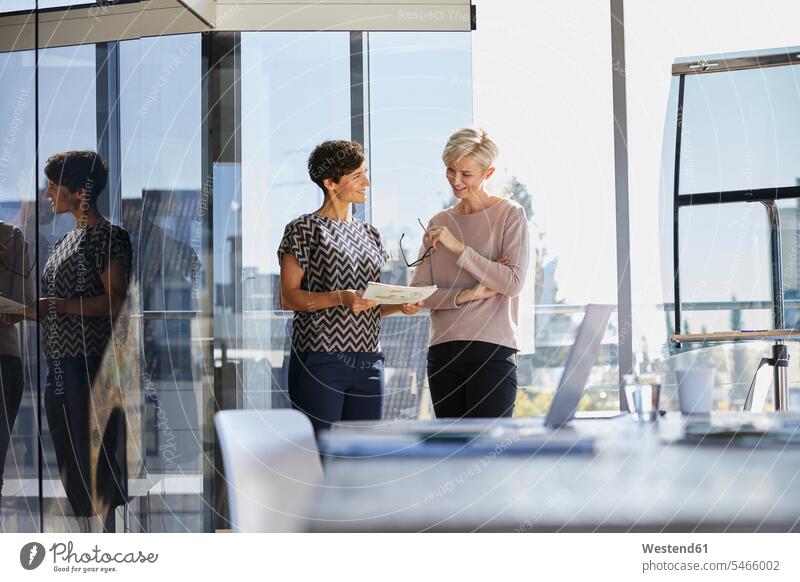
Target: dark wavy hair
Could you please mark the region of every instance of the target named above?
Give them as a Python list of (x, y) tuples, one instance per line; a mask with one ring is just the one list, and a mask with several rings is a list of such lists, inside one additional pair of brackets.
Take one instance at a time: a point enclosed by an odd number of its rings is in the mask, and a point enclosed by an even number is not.
[(94, 151), (66, 151), (54, 155), (48, 158), (44, 170), (46, 177), (54, 183), (64, 186), (72, 193), (78, 192), (81, 188), (85, 188), (91, 204), (96, 204), (97, 198), (107, 185), (108, 177), (108, 164)]
[(308, 170), (311, 180), (316, 184), (327, 194), (324, 184), (324, 179), (329, 179), (336, 183), (345, 175), (357, 170), (365, 161), (363, 146), (357, 142), (341, 140), (332, 140), (321, 143), (315, 147), (308, 159)]

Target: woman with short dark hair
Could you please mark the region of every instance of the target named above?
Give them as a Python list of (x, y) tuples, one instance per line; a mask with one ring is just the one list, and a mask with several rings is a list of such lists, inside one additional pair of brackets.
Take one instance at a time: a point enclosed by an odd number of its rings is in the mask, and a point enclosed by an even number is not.
[(92, 402), (91, 389), (113, 331), (114, 321), (126, 298), (132, 265), (132, 248), (128, 231), (111, 223), (98, 211), (97, 200), (109, 180), (107, 166), (97, 153), (89, 151), (68, 151), (51, 156), (43, 169), (49, 183), (44, 195), (50, 202), (54, 214), (71, 213), (75, 219), (75, 227), (56, 241), (43, 268), (38, 318), (42, 326), (43, 350), (48, 367), (45, 389), (45, 407), (61, 478), (74, 514), (86, 517), (105, 513), (110, 509), (125, 502), (126, 477), (124, 463), (119, 463), (114, 451), (124, 440), (125, 434), (107, 434), (97, 462), (102, 466), (93, 466), (91, 451)]
[(422, 304), (380, 305), (361, 297), (369, 281), (380, 282), (380, 268), (388, 257), (375, 227), (350, 215), (350, 205), (365, 202), (369, 182), (362, 145), (349, 141), (327, 141), (317, 146), (308, 159), (309, 178), (323, 190), (324, 202), (315, 212), (298, 217), (288, 224), (278, 250), (281, 272), (281, 300), (283, 308), (294, 310), (292, 342), (289, 372), (289, 396), (293, 407), (307, 414), (316, 432), (338, 421), (380, 419), (382, 412), (384, 355), (380, 352), (379, 337), (381, 317), (400, 311), (408, 315), (417, 313)]

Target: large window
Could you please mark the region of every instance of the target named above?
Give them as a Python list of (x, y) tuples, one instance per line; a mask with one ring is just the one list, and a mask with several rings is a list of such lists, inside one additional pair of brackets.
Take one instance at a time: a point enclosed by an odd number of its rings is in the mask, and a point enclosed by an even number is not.
[(322, 202), (322, 192), (308, 178), (307, 159), (315, 145), (329, 139), (351, 139), (350, 76), (350, 34), (344, 33), (243, 33), (241, 37), (241, 140), (242, 189), (241, 203), (224, 204), (224, 243), (241, 238), (241, 272), (230, 271), (232, 278), (241, 278), (243, 305), (241, 350), (229, 354), (243, 375), (243, 407), (288, 407), (287, 381), (292, 312), (281, 310), (279, 292), (279, 269), (277, 251), (286, 224), (295, 217), (315, 210)]
[(205, 422), (211, 403), (211, 352), (208, 277), (210, 250), (208, 215), (211, 194), (203, 175), (202, 152), (201, 35), (186, 35), (120, 42), (119, 55), (120, 99), (121, 219), (133, 242), (138, 290), (137, 316), (141, 317), (141, 358), (140, 362), (142, 413), (137, 487), (143, 492), (134, 502), (136, 519), (132, 529), (146, 531), (201, 531), (207, 527), (209, 491), (204, 482)]
[[(210, 312), (207, 275), (210, 258), (209, 222), (210, 188), (204, 188), (201, 145), (204, 126), (201, 113), (202, 71), (200, 34), (39, 50), (37, 70), (34, 51), (1, 55), (0, 66), (4, 86), (16, 88), (0, 97), (5, 146), (0, 163), (0, 217), (5, 224), (18, 226), (28, 246), (30, 260), (5, 252), (13, 246), (3, 240), (4, 274), (28, 275), (35, 294), (36, 284), (58, 238), (80, 227), (70, 212), (55, 214), (45, 194), (47, 182), (42, 172), (50, 155), (70, 150), (96, 150), (109, 165), (108, 187), (98, 196), (98, 209), (111, 223), (126, 230), (132, 243), (131, 274), (127, 284), (127, 298), (114, 321), (112, 335), (99, 359), (99, 369), (89, 389), (86, 422), (73, 425), (87, 430), (72, 434), (74, 459), (56, 453), (67, 437), (51, 433), (54, 406), (44, 384), (47, 373), (65, 362), (41, 350), (39, 327), (31, 321), (3, 327), (5, 353), (17, 338), (25, 385), (10, 381), (13, 367), (3, 359), (3, 392), (23, 387), (13, 426), (4, 408), (4, 426), (12, 431), (6, 451), (2, 503), (2, 527), (11, 531), (181, 531), (209, 530), (211, 491), (204, 480), (208, 409), (213, 411)], [(87, 454), (88, 490), (99, 515), (78, 515), (74, 482), (62, 477), (77, 466)], [(124, 486), (129, 503), (106, 513), (104, 496), (111, 482)], [(105, 464), (97, 452), (97, 437), (112, 451)], [(42, 471), (37, 456), (37, 418), (41, 420)], [(42, 283), (39, 296), (50, 296), (50, 287)], [(40, 100), (34, 101), (36, 74)], [(38, 137), (39, 164), (34, 163)]]
[[(544, 414), (557, 384), (586, 303), (617, 304), (616, 235), (613, 165), (612, 85), (610, 72), (611, 54), (608, 4), (589, 0), (557, 4), (521, 3), (508, 0), (483, 0), (476, 2), (480, 24), (473, 37), (474, 122), (491, 130), (502, 152), (493, 188), (520, 201), (525, 207), (534, 234), (535, 263), (529, 270), (530, 290), (521, 303), (524, 354), (519, 358), (520, 393), (515, 414)], [(580, 409), (618, 409), (617, 316), (612, 317)], [(533, 333), (534, 347), (524, 335)]]
[[(36, 249), (35, 240), (35, 203), (36, 191), (35, 158), (35, 74), (33, 52), (0, 54), (0, 75), (8, 90), (0, 92), (0, 217), (3, 240), (0, 255), (0, 294), (18, 301), (24, 301), (36, 276), (35, 272), (29, 273)], [(3, 397), (0, 412), (0, 511), (2, 515), (0, 531), (29, 532), (38, 530), (40, 513), (37, 428), (37, 336), (35, 324), (22, 321), (17, 323), (5, 322), (0, 325), (0, 367)], [(27, 253), (17, 237), (11, 238), (16, 226), (27, 243)]]
[[(68, 150), (95, 150), (109, 163), (109, 184), (97, 203), (104, 216), (129, 233), (134, 253), (128, 298), (92, 389), (104, 396), (89, 414), (102, 435), (113, 420), (123, 422), (125, 439), (116, 443), (130, 503), (95, 520), (76, 516), (63, 481), (44, 407), (36, 413), (49, 363), (41, 356), (36, 323), (17, 324), (27, 387), (10, 439), (3, 503), (3, 523), (13, 530), (80, 531), (201, 531), (225, 524), (213, 514), (213, 438), (209, 420), (217, 407), (288, 407), (286, 377), (292, 314), (279, 307), (277, 247), (287, 221), (320, 205), (322, 195), (307, 177), (307, 154), (322, 140), (358, 138), (364, 140), (374, 183), (369, 204), (356, 212), (378, 225), (394, 258), (383, 273), (387, 280), (407, 281), (408, 272), (397, 256), (399, 237), (406, 229), (411, 253), (421, 240), (416, 218), (426, 219), (450, 202), (440, 161), (441, 149), (449, 133), (473, 120), (469, 36), (464, 34), (248, 33), (165, 37), (40, 50), (39, 103), (34, 103), (34, 52), (3, 55), (3, 79), (19, 89), (19, 94), (5, 93), (0, 103), (14, 151), (2, 158), (2, 219), (20, 225), (41, 274), (57, 239), (77, 227), (70, 213), (55, 215), (45, 197), (44, 163), (51, 154)], [(388, 385), (385, 416), (427, 417), (425, 365), (428, 320), (422, 316), (388, 318), (384, 327)], [(38, 472), (36, 416), (42, 419), (43, 471)], [(35, 168), (36, 137), (42, 153)], [(204, 80), (206, 61), (213, 68)]]
[[(410, 281), (412, 272), (403, 261), (399, 245), (402, 234), (404, 251), (409, 261), (415, 260), (424, 233), (417, 220), (426, 225), (433, 215), (452, 204), (452, 198), (441, 159), (442, 150), (449, 135), (472, 121), (471, 43), (469, 35), (454, 33), (372, 33), (369, 37), (370, 136), (369, 147), (372, 187), (372, 221), (379, 229), (392, 258), (382, 272), (381, 281), (404, 285)], [(384, 417), (430, 418), (431, 404), (427, 390), (426, 365), (429, 319), (426, 310), (415, 316), (398, 315), (382, 319), (381, 345), (385, 354), (386, 384)]]
[[(75, 221), (70, 213), (55, 215), (43, 195), (47, 185), (43, 173), (46, 159), (55, 153), (70, 150), (92, 150), (97, 148), (96, 79), (96, 51), (93, 45), (57, 48), (40, 51), (38, 75), (40, 84), (38, 105), (40, 158), (36, 177), (39, 199), (39, 239), (32, 238), (38, 253), (39, 273), (49, 256), (56, 240), (75, 227)], [(44, 531), (80, 531), (80, 525), (70, 517), (71, 511), (60, 476), (60, 472), (49, 422), (42, 420), (43, 465), (42, 484), (43, 494)], [(47, 371), (46, 359), (42, 356), (39, 388), (43, 390)], [(40, 412), (43, 419), (47, 418), (46, 405)], [(77, 448), (85, 443), (76, 441)], [(47, 294), (43, 288), (42, 297)]]
[[(448, 134), (471, 121), (470, 43), (468, 35), (383, 33), (353, 35), (341, 33), (283, 34), (248, 33), (241, 36), (242, 202), (222, 219), (226, 225), (240, 224), (243, 239), (241, 272), (243, 308), (241, 349), (225, 354), (244, 374), (243, 406), (288, 406), (286, 388), (292, 313), (279, 309), (277, 249), (285, 224), (298, 215), (315, 210), (322, 202), (321, 192), (309, 179), (305, 162), (315, 145), (327, 139), (350, 139), (354, 120), (362, 121), (372, 188), (364, 216), (378, 227), (393, 258), (385, 267), (381, 280), (406, 284), (411, 274), (400, 259), (399, 238), (404, 231), (408, 251), (415, 254), (422, 235), (416, 218), (425, 220), (450, 203), (439, 155)], [(389, 317), (383, 320), (381, 343), (386, 354), (387, 388), (384, 417), (429, 417), (430, 402), (426, 395), (425, 360), (429, 324), (426, 315)], [(358, 73), (364, 75), (368, 89), (356, 82), (350, 59), (361, 59)], [(361, 93), (357, 101), (350, 101), (354, 90)]]
[[(762, 49), (800, 44), (796, 28), (775, 26), (800, 17), (800, 10), (794, 1), (777, 1), (761, 7), (739, 1), (625, 3), (626, 59), (630, 185), (631, 266), (634, 304), (633, 323), (634, 350), (639, 366), (667, 373), (666, 405), (677, 407), (672, 371), (693, 366), (714, 367), (717, 371), (716, 409), (739, 409), (760, 357), (770, 355), (769, 345), (757, 343), (695, 346), (677, 355), (665, 338), (673, 330), (673, 205), (677, 110), (679, 82), (671, 73), (674, 63), (771, 52)], [(794, 186), (797, 178), (798, 74), (793, 66), (690, 75), (686, 77), (679, 185), (681, 195)], [(772, 328), (769, 224), (763, 204), (736, 204), (723, 206), (685, 207), (680, 210), (681, 321), (692, 332)], [(777, 203), (781, 219), (787, 328), (792, 325), (797, 246), (793, 203), (788, 200)], [(790, 388), (798, 384), (796, 368), (789, 367)], [(723, 22), (714, 17), (722, 10), (732, 16)], [(797, 344), (789, 343), (794, 362)]]
[(35, 0), (0, 0), (0, 13), (4, 13), (28, 10), (33, 10), (35, 6)]

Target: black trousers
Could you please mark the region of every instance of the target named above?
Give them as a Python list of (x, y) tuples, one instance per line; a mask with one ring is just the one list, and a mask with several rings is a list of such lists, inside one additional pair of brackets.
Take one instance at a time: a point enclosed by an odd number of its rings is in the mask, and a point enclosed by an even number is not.
[(4, 470), (6, 455), (9, 446), (14, 425), (21, 403), (24, 385), (22, 362), (18, 356), (0, 355), (0, 496), (2, 491)]
[(517, 374), (516, 351), (509, 347), (478, 341), (452, 341), (431, 346), (428, 351), (427, 366), (429, 385), (436, 418), (466, 418), (511, 417), (513, 412), (517, 389)]
[(289, 394), (293, 408), (301, 411), (308, 416), (316, 433), (339, 421), (379, 420), (382, 415), (384, 380), (384, 354), (380, 352), (296, 352), (292, 350), (289, 368)]
[[(113, 408), (104, 427), (98, 427), (102, 432), (96, 435), (91, 434), (97, 412), (92, 397), (92, 385), (100, 367), (101, 359), (98, 355), (48, 360), (48, 370), (45, 385), (45, 408), (61, 479), (74, 515), (88, 517), (125, 503), (127, 495), (127, 466), (125, 462), (126, 433), (124, 412), (119, 408)], [(91, 451), (93, 446), (100, 446), (100, 451), (95, 465)]]

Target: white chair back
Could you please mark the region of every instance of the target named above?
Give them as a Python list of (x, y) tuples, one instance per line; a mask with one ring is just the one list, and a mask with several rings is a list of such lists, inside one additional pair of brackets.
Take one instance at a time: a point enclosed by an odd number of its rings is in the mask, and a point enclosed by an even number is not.
[(214, 418), (223, 459), (232, 527), (236, 532), (279, 532), (302, 531), (318, 486), (322, 483), (322, 469), (312, 425), (306, 416), (298, 411), (287, 409), (271, 410), (229, 410), (218, 412)]

